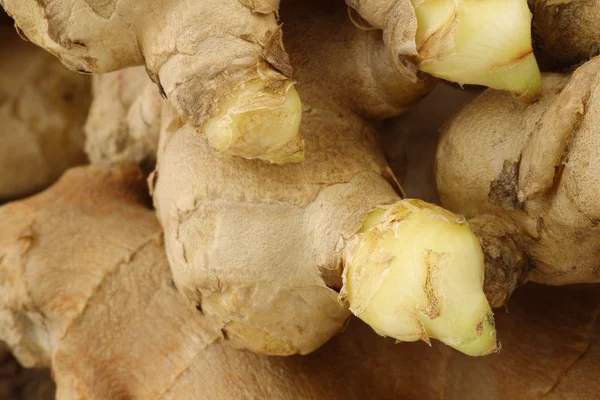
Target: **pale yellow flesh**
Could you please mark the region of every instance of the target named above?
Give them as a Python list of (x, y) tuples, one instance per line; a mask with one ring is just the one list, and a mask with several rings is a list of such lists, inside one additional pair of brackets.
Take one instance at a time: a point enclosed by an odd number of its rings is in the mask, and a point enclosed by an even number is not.
[(378, 333), (402, 341), (411, 341), (437, 339), (468, 355), (486, 355), (496, 350), (496, 336), (491, 309), (483, 293), (483, 254), (476, 238), (462, 219), (444, 209), (416, 200), (402, 200), (388, 208), (374, 211), (367, 218), (362, 229), (348, 248), (345, 275), (345, 294), (351, 310)]
[(303, 160), (302, 142), (298, 137), (302, 111), (301, 101), (298, 94), (292, 83), (288, 83), (285, 91), (270, 92), (264, 88), (268, 83), (261, 79), (255, 79), (242, 86), (222, 100), (218, 106), (219, 110), (218, 114), (207, 120), (203, 127), (203, 131), (209, 139), (213, 147), (222, 152), (229, 155), (239, 156), (250, 159), (256, 158), (275, 163), (299, 162)]
[(526, 100), (533, 100), (538, 96), (541, 89), (541, 75), (532, 51), (531, 32), (531, 15), (525, 0), (426, 0), (422, 1), (412, 0), (418, 23), (416, 40), (419, 56), (418, 69), (437, 77), (462, 84), (476, 84), (512, 92)]

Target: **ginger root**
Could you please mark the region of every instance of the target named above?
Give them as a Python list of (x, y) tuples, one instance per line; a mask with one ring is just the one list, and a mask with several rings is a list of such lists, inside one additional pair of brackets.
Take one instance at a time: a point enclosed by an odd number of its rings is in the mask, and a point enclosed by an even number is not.
[(45, 188), (55, 181), (69, 167), (84, 163), (86, 159), (83, 150), (84, 136), (83, 127), (91, 98), (89, 78), (74, 73), (65, 68), (50, 55), (34, 46), (21, 41), (10, 26), (0, 26), (0, 34), (2, 41), (0, 48), (0, 117), (2, 122), (0, 126), (0, 201), (25, 196)]
[(34, 0), (3, 0), (2, 5), (14, 19), (20, 34), (57, 56), (69, 68), (86, 73), (104, 73), (142, 64), (152, 79), (185, 121), (198, 129), (202, 129), (219, 151), (248, 158), (257, 158), (276, 163), (301, 162), (303, 145), (297, 129), (301, 108), (292, 77), (292, 69), (282, 43), (281, 30), (276, 18), (278, 2), (270, 0), (241, 1), (237, 0), (169, 0), (153, 2), (142, 7), (137, 0), (53, 0), (41, 2)]
[(392, 340), (376, 337), (366, 325), (351, 321), (347, 329), (318, 351), (308, 356), (272, 357), (236, 350), (209, 317), (188, 306), (174, 287), (162, 243), (160, 227), (148, 205), (142, 172), (130, 167), (111, 168), (92, 166), (71, 169), (52, 187), (39, 195), (0, 207), (3, 229), (0, 233), (0, 340), (5, 340), (23, 366), (51, 367), (59, 400), (128, 398), (135, 399), (228, 399), (249, 398), (357, 400), (367, 398), (389, 399), (408, 398), (432, 399), (447, 398), (503, 400), (553, 398), (592, 398), (600, 389), (596, 377), (600, 364), (599, 329), (596, 319), (600, 297), (597, 288), (553, 288), (533, 286), (516, 294), (511, 301), (511, 314), (498, 313), (498, 328), (505, 344), (501, 354), (473, 359), (439, 344), (406, 343), (396, 346)]
[[(394, 114), (404, 109), (409, 93), (419, 93), (425, 83), (413, 83), (397, 72), (376, 32), (354, 30), (343, 9), (314, 1), (281, 8), (281, 13), (286, 29), (287, 47), (298, 76), (297, 86), (305, 106), (300, 129), (306, 144), (307, 157), (304, 163), (276, 166), (247, 160), (222, 158), (167, 105), (163, 109), (157, 169), (151, 180), (157, 216), (165, 230), (165, 245), (176, 285), (189, 301), (217, 321), (231, 342), (254, 351), (274, 355), (307, 354), (317, 349), (345, 325), (350, 313), (337, 299), (360, 316), (367, 305), (353, 296), (352, 288), (345, 288), (342, 276), (354, 254), (344, 250), (362, 227), (371, 211), (380, 207), (403, 207), (404, 203), (395, 189), (395, 182), (377, 140), (375, 126), (366, 119)], [(403, 303), (380, 310), (390, 318), (399, 317), (418, 322), (416, 336), (411, 323), (411, 335), (388, 331), (378, 322), (369, 322), (377, 331), (400, 340), (427, 340), (431, 336), (463, 349), (474, 355), (486, 354), (496, 349), (494, 328), (486, 324), (491, 313), (481, 289), (483, 262), (479, 247), (467, 246), (465, 263), (453, 263), (460, 254), (442, 248), (444, 259), (440, 266), (448, 265), (443, 278), (428, 288), (426, 266), (419, 258), (427, 257), (426, 251), (414, 254), (396, 264), (408, 270), (414, 268), (422, 279), (416, 279), (404, 290), (417, 296), (405, 296)], [(455, 298), (463, 309), (473, 311), (465, 319), (436, 331), (429, 322), (438, 316), (424, 314), (426, 290), (433, 296), (444, 296), (453, 280), (463, 282), (466, 295)], [(405, 284), (395, 275), (379, 280), (382, 292)], [(350, 61), (335, 69), (321, 67), (329, 54)], [(377, 266), (371, 258), (360, 262), (366, 273), (377, 275)], [(455, 237), (458, 248), (472, 242), (469, 235)], [(391, 246), (403, 247), (403, 236), (399, 235), (391, 241)], [(430, 208), (431, 215), (448, 214), (439, 208)], [(411, 208), (419, 209), (427, 206), (414, 202)], [(450, 309), (450, 320), (457, 310), (454, 304)], [(415, 241), (425, 237), (427, 233), (420, 232)], [(446, 299), (439, 307), (453, 303)], [(488, 340), (479, 340), (482, 334), (488, 335)], [(438, 228), (453, 230), (449, 224)], [(369, 287), (378, 291), (375, 282)]]
[(517, 285), (528, 279), (540, 283), (558, 285), (599, 282), (600, 231), (596, 222), (600, 216), (600, 202), (598, 198), (598, 174), (600, 170), (597, 154), (600, 138), (600, 58), (594, 58), (570, 74), (544, 74), (543, 91), (538, 103), (525, 105), (500, 92), (488, 90), (467, 106), (446, 126), (437, 151), (437, 184), (442, 204), (451, 210), (467, 216), (486, 253), (486, 292), (495, 307), (504, 303)]
[(148, 77), (143, 67), (133, 67), (93, 77), (92, 86), (94, 95), (85, 126), (86, 138), (85, 150), (92, 164), (116, 165), (129, 163), (142, 165), (151, 170), (155, 165), (160, 123), (160, 109), (162, 105), (162, 99), (156, 87)]
[(536, 55), (542, 66), (549, 69), (554, 69), (568, 67), (586, 61), (600, 53), (600, 3), (596, 0), (553, 1), (549, 0), (529, 0), (529, 5), (533, 14), (533, 28), (534, 44), (537, 50)]
[(531, 29), (531, 15), (525, 0), (346, 0), (355, 23), (362, 29), (382, 29), (384, 38), (392, 57), (407, 74), (417, 68), (434, 76), (462, 84), (476, 84), (512, 92), (525, 101), (532, 101), (540, 94), (540, 73), (532, 50)]

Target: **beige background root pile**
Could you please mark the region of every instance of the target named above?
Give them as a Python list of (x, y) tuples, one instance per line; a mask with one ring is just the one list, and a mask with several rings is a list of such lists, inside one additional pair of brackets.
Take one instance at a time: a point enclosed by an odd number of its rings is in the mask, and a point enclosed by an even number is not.
[(585, 282), (600, 282), (600, 233), (598, 222), (600, 217), (598, 149), (600, 145), (600, 58), (595, 58), (582, 66), (573, 75), (545, 74), (542, 98), (537, 103), (525, 105), (500, 92), (488, 90), (467, 106), (448, 124), (439, 144), (437, 155), (437, 183), (443, 205), (470, 218), (486, 251), (497, 260), (491, 267), (503, 269), (506, 280), (504, 290), (510, 293), (516, 284), (527, 278), (536, 282), (557, 285)]
[(51, 184), (69, 167), (85, 163), (86, 159), (83, 149), (84, 139), (83, 127), (91, 99), (89, 78), (72, 72), (63, 66), (51, 55), (32, 44), (23, 42), (10, 25), (0, 25), (0, 197), (0, 201), (24, 196), (40, 190)]
[(143, 67), (133, 67), (106, 74), (96, 75), (92, 79), (93, 99), (85, 125), (86, 138), (85, 149), (91, 163), (112, 165), (130, 163), (142, 165), (150, 169), (154, 167), (158, 142), (160, 123), (160, 111), (163, 101), (156, 87), (148, 77)]
[[(216, 115), (218, 101), (239, 86), (259, 77), (265, 81), (264, 91), (274, 91), (275, 86), (287, 90), (292, 80), (292, 69), (282, 43), (281, 30), (277, 20), (278, 1), (270, 0), (241, 1), (237, 0), (222, 0), (216, 3), (210, 0), (147, 0), (142, 7), (138, 0), (50, 0), (41, 2), (34, 0), (3, 0), (3, 6), (14, 19), (21, 35), (52, 53), (71, 69), (84, 73), (104, 73), (142, 64), (151, 78), (185, 121), (198, 128), (210, 117)], [(301, 140), (294, 138), (289, 149), (292, 154), (301, 146)]]

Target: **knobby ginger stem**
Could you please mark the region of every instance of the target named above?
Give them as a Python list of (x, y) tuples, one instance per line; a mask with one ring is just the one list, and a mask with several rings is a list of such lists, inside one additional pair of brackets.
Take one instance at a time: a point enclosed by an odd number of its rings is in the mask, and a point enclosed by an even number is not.
[(304, 160), (303, 142), (299, 135), (302, 107), (299, 96), (292, 82), (288, 80), (281, 80), (273, 81), (257, 78), (246, 83), (224, 98), (218, 103), (219, 113), (206, 121), (202, 129), (215, 149), (225, 154), (252, 159), (256, 158), (273, 163), (279, 163), (300, 162)]
[(347, 246), (345, 252), (344, 285), (340, 297), (349, 303), (351, 311), (381, 335), (392, 337), (400, 341), (413, 341), (422, 340), (429, 343), (429, 338), (434, 338), (468, 355), (477, 356), (488, 354), (497, 350), (496, 333), (492, 312), (483, 291), (483, 278), (484, 264), (483, 255), (477, 239), (466, 224), (464, 219), (444, 209), (418, 200), (407, 199), (390, 206), (377, 209), (369, 213), (361, 229)]
[(531, 16), (526, 0), (411, 0), (416, 13), (417, 25), (416, 43), (418, 51), (418, 68), (434, 76), (463, 84), (478, 84), (501, 90), (513, 92), (525, 101), (533, 101), (541, 92), (541, 75), (532, 49), (531, 26)]

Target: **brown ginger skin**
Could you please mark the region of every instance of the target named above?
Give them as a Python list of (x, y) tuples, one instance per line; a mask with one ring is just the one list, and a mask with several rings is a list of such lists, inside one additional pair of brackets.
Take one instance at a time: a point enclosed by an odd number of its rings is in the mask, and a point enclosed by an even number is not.
[(552, 285), (600, 282), (599, 264), (600, 250), (600, 202), (598, 198), (598, 172), (600, 168), (597, 155), (600, 138), (600, 58), (594, 58), (571, 74), (545, 74), (543, 93), (538, 103), (524, 105), (497, 91), (488, 90), (464, 108), (446, 127), (437, 149), (437, 184), (442, 205), (471, 219), (472, 227), (479, 236), (488, 260), (494, 260), (486, 266), (488, 276), (505, 276), (504, 285), (496, 278), (493, 291), (488, 285), (488, 297), (497, 299), (495, 306), (501, 305), (518, 283), (526, 279)]
[(132, 67), (110, 73), (93, 76), (92, 85), (94, 96), (85, 125), (86, 139), (85, 149), (91, 164), (117, 165), (130, 163), (143, 165), (150, 170), (154, 168), (157, 148), (160, 123), (160, 110), (162, 106), (162, 100), (157, 88), (148, 77), (143, 67)]
[[(296, 2), (282, 9), (281, 16), (285, 24), (286, 45), (298, 79), (297, 87), (305, 105), (300, 131), (307, 147), (304, 163), (275, 166), (253, 161), (219, 157), (190, 125), (185, 125), (168, 107), (164, 108), (156, 173), (152, 181), (154, 202), (159, 219), (165, 230), (165, 243), (177, 288), (195, 305), (208, 315), (216, 317), (229, 339), (238, 345), (258, 352), (277, 355), (304, 354), (314, 351), (344, 326), (350, 312), (336, 300), (342, 286), (343, 250), (345, 244), (359, 229), (366, 214), (377, 205), (392, 204), (400, 198), (378, 142), (374, 125), (365, 119), (389, 117), (402, 111), (429, 90), (429, 82), (411, 82), (398, 73), (377, 33), (356, 30), (343, 10), (334, 2)], [(332, 57), (345, 62), (328, 62)]]
[(83, 127), (91, 99), (89, 78), (69, 71), (50, 55), (35, 46), (21, 40), (10, 25), (4, 26), (0, 25), (0, 60), (0, 128), (0, 201), (25, 196), (45, 188), (55, 181), (64, 171), (72, 166), (84, 163), (86, 159), (83, 149), (84, 141)]
[(529, 0), (529, 6), (533, 14), (532, 26), (535, 46), (538, 51), (537, 56), (543, 68), (550, 69), (565, 68), (586, 61), (600, 53), (600, 3), (596, 0)]
[(380, 29), (391, 57), (401, 72), (408, 78), (418, 70), (436, 77), (461, 84), (475, 84), (512, 92), (524, 101), (534, 101), (539, 94), (541, 84), (539, 70), (532, 49), (530, 13), (525, 0), (506, 0), (499, 2), (481, 2), (469, 0), (418, 1), (414, 0), (346, 0), (350, 17), (359, 29)]
[[(22, 36), (52, 53), (71, 69), (84, 73), (105, 73), (142, 64), (149, 75), (184, 120), (199, 129), (208, 118), (216, 115), (219, 110), (219, 102), (231, 93), (252, 81), (260, 81), (259, 97), (284, 100), (293, 83), (291, 67), (282, 43), (281, 30), (277, 20), (278, 0), (254, 0), (250, 1), (226, 0), (215, 2), (208, 0), (149, 0), (141, 7), (138, 0), (51, 0), (47, 1), (27, 0), (3, 0), (2, 5), (15, 20), (15, 25)], [(276, 162), (288, 162), (288, 156), (302, 151), (302, 140), (293, 134), (283, 147), (262, 149), (257, 156)]]
[(0, 260), (0, 333), (23, 366), (51, 367), (57, 386), (57, 400), (130, 398), (135, 399), (242, 399), (249, 398), (358, 400), (367, 398), (392, 399), (415, 398), (434, 400), (441, 398), (455, 399), (526, 400), (575, 398), (591, 400), (600, 389), (595, 378), (600, 372), (600, 332), (596, 319), (600, 299), (597, 287), (557, 288), (533, 286), (516, 294), (511, 301), (511, 313), (498, 315), (497, 322), (504, 345), (501, 354), (473, 359), (434, 341), (431, 348), (421, 343), (394, 344), (393, 340), (376, 337), (368, 326), (353, 320), (346, 330), (318, 351), (308, 356), (268, 357), (234, 349), (208, 317), (188, 307), (173, 286), (163, 246), (160, 227), (147, 204), (143, 174), (133, 167), (112, 168), (87, 166), (68, 171), (58, 183), (39, 195), (1, 207)]

